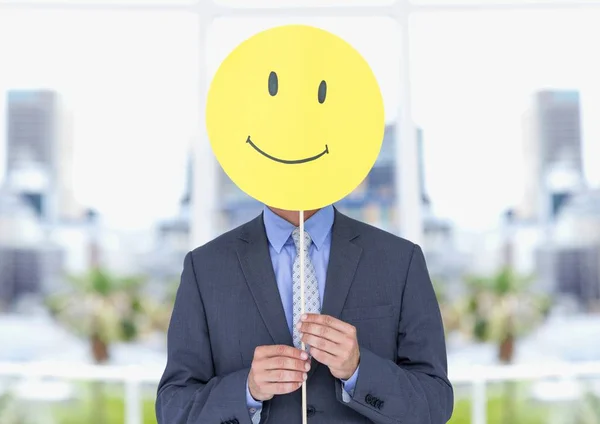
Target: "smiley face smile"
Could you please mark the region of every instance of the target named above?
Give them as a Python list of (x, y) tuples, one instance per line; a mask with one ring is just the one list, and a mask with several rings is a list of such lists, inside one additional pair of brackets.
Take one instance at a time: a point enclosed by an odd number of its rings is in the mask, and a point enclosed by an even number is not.
[(246, 143), (250, 144), (254, 149), (262, 155), (274, 161), (285, 164), (300, 164), (310, 162), (315, 160), (325, 155), (325, 154), (329, 154), (328, 146), (326, 144), (324, 151), (314, 156), (308, 158), (292, 160), (287, 160), (278, 158), (271, 155), (265, 152), (253, 143), (250, 136), (247, 137)]

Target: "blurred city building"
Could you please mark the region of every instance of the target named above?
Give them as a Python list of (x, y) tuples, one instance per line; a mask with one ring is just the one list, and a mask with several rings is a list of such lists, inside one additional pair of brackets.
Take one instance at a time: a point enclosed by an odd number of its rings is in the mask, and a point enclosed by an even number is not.
[(185, 186), (179, 204), (179, 210), (177, 215), (169, 219), (163, 220), (156, 225), (154, 239), (154, 248), (146, 256), (143, 267), (150, 275), (159, 278), (173, 278), (181, 273), (181, 268), (185, 255), (191, 249), (190, 242), (191, 238), (190, 234), (191, 228), (191, 209), (193, 178), (193, 162), (192, 155), (190, 152), (187, 159)]
[(395, 158), (397, 131), (395, 125), (386, 125), (380, 153), (373, 167), (363, 182), (351, 193), (343, 199), (336, 203), (336, 207), (342, 212), (353, 218), (363, 221), (393, 233), (398, 233), (396, 226), (396, 217), (397, 205), (395, 182), (396, 169)]
[[(579, 91), (570, 90), (544, 90), (534, 93), (532, 104), (523, 116), (524, 196), (517, 208), (507, 208), (501, 216), (497, 227), (471, 234), (462, 233), (456, 237), (460, 251), (468, 252), (470, 256), (468, 271), (483, 275), (492, 274), (502, 267), (508, 266), (521, 275), (535, 276), (535, 288), (547, 293), (559, 294), (561, 290), (556, 280), (557, 275), (576, 275), (581, 272), (581, 266), (574, 260), (560, 260), (562, 251), (555, 251), (552, 241), (556, 226), (562, 226), (561, 233), (567, 233), (571, 237), (579, 237), (573, 226), (561, 224), (570, 213), (560, 214), (573, 197), (586, 191), (582, 154), (581, 111)], [(457, 261), (450, 258), (451, 265)], [(591, 274), (586, 274), (591, 282)]]
[(520, 218), (528, 220), (537, 220), (548, 223), (556, 216), (569, 197), (584, 186), (584, 176), (582, 154), (580, 95), (578, 91), (570, 90), (544, 90), (536, 93), (531, 109), (526, 112), (524, 118), (524, 153), (525, 165), (524, 198), (519, 211)]
[[(600, 294), (600, 197), (597, 191), (587, 189), (583, 161), (580, 94), (574, 90), (545, 90), (535, 93), (533, 104), (524, 117), (524, 163), (525, 167), (524, 198), (511, 224), (504, 227), (504, 237), (513, 241), (512, 248), (522, 250), (526, 232), (530, 242), (526, 256), (533, 258), (533, 268), (539, 288), (554, 295), (557, 301), (572, 299), (578, 305), (588, 309), (597, 307)], [(512, 257), (518, 261), (521, 257), (513, 252)]]
[(14, 190), (32, 206), (40, 218), (48, 222), (55, 222), (61, 219), (79, 219), (83, 211), (78, 207), (73, 194), (73, 137), (70, 116), (66, 109), (61, 103), (61, 99), (57, 92), (49, 90), (9, 90), (7, 94), (7, 132), (6, 144), (7, 152), (6, 181), (10, 188)]
[(40, 223), (35, 209), (16, 193), (12, 193), (5, 189), (0, 189), (0, 309), (8, 309), (19, 299), (28, 295), (38, 296), (56, 285), (61, 276), (63, 258), (61, 251), (56, 245), (47, 241), (44, 230)]
[(429, 273), (434, 280), (442, 281), (446, 284), (456, 286), (466, 268), (465, 256), (460, 250), (458, 244), (458, 235), (455, 230), (454, 226), (451, 222), (436, 215), (430, 198), (427, 192), (425, 174), (425, 151), (424, 134), (422, 128), (417, 128), (417, 145), (418, 159), (417, 163), (422, 206), (423, 226), (423, 247), (427, 262)]
[[(125, 268), (135, 264), (126, 253), (130, 250), (122, 249), (122, 241), (115, 241), (115, 235), (100, 229), (93, 211), (86, 211), (76, 202), (73, 191), (73, 138), (71, 116), (57, 92), (50, 90), (28, 90), (12, 89), (6, 93), (6, 163), (4, 185), (0, 189), (0, 300), (6, 308), (12, 308), (24, 296), (28, 294), (40, 301), (44, 294), (64, 287), (67, 275), (80, 274), (99, 264), (101, 258), (106, 262), (126, 262)], [(114, 245), (120, 251), (115, 253)]]
[(550, 281), (555, 292), (560, 295), (570, 296), (586, 308), (600, 310), (600, 190), (586, 190), (572, 196), (566, 203), (557, 218), (553, 231), (551, 243), (544, 245), (539, 251), (539, 268), (544, 278)]

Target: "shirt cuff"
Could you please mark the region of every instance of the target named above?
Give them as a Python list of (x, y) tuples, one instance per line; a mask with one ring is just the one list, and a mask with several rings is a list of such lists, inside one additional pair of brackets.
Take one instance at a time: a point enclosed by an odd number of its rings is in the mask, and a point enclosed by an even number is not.
[(360, 367), (358, 366), (356, 370), (352, 376), (348, 380), (340, 379), (342, 383), (342, 398), (344, 402), (348, 403), (353, 395), (356, 384), (358, 377)]
[(254, 399), (250, 393), (248, 385), (248, 380), (246, 383), (246, 401), (250, 417), (253, 423), (255, 423), (254, 416), (260, 417), (260, 415), (262, 408), (262, 402)]

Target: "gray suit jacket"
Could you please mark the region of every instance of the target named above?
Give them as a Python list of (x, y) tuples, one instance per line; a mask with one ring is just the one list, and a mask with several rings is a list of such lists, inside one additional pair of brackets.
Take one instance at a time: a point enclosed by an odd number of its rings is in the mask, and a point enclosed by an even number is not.
[[(340, 382), (332, 376), (327, 366), (314, 362), (307, 381), (307, 411), (310, 424), (361, 423), (443, 424), (450, 418), (453, 407), (453, 390), (447, 378), (447, 360), (441, 316), (421, 249), (415, 244), (345, 216), (336, 211), (322, 312), (356, 326), (360, 350), (360, 371), (352, 399), (348, 404), (342, 401)], [(251, 424), (246, 402), (246, 382), (255, 348), (261, 345), (282, 344), (293, 345), (286, 321), (269, 255), (262, 215), (191, 252), (186, 257), (168, 334), (168, 362), (158, 389), (156, 411), (159, 424)], [(299, 390), (287, 395), (277, 396), (263, 404), (261, 423), (278, 424), (301, 424), (301, 394)]]

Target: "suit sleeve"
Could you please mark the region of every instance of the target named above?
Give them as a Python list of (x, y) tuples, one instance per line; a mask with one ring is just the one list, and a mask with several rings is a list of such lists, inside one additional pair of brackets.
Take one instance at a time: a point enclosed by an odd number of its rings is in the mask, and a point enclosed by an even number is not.
[(186, 257), (167, 336), (167, 351), (168, 355), (166, 368), (159, 384), (156, 405), (157, 420), (159, 424), (194, 424), (232, 422), (243, 424), (251, 424), (246, 402), (246, 385), (249, 369), (244, 369), (225, 375), (216, 376), (215, 373), (204, 306), (198, 286), (191, 251)]
[[(402, 296), (402, 305), (400, 317), (396, 361), (382, 358), (365, 348), (360, 348), (360, 372), (352, 398), (346, 405), (377, 424), (444, 424), (450, 419), (453, 408), (453, 389), (447, 377), (447, 361), (443, 327), (440, 311), (428, 272), (422, 251), (416, 244), (413, 249)], [(338, 393), (338, 400), (343, 401), (341, 397)]]

